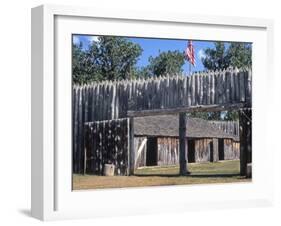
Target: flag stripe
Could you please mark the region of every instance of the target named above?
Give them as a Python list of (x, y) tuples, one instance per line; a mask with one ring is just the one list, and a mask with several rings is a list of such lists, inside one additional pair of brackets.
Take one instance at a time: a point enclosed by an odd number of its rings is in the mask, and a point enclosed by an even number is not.
[(185, 56), (190, 63), (194, 66), (195, 64), (195, 60), (194, 47), (191, 40), (189, 40), (188, 43), (187, 47), (185, 51)]

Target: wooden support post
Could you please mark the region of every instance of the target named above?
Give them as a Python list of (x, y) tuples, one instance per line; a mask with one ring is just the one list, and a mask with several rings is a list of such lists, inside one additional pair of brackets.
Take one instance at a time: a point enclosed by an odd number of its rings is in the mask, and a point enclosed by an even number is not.
[(246, 176), (247, 174), (247, 163), (251, 163), (252, 147), (252, 136), (251, 121), (252, 119), (251, 114), (251, 110), (240, 110), (239, 113), (239, 123), (240, 149), (240, 175), (242, 176)]
[(187, 155), (186, 146), (187, 148), (186, 141), (186, 129), (187, 117), (186, 113), (180, 113), (179, 116), (179, 152), (179, 156), (180, 172), (179, 170), (180, 175), (185, 175), (188, 173), (187, 168), (186, 153)]
[(213, 161), (215, 162), (219, 161), (219, 156), (218, 143), (218, 139), (217, 138), (213, 138), (213, 142), (212, 140), (213, 144)]
[(134, 141), (134, 119), (135, 118), (131, 117), (129, 119), (129, 175), (134, 175), (135, 163), (135, 158)]

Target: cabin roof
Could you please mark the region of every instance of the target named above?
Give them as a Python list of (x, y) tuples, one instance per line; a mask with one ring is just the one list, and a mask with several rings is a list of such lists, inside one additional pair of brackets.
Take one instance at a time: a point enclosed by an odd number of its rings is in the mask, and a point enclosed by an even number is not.
[[(188, 118), (186, 128), (186, 137), (193, 138), (229, 138), (239, 142), (238, 122), (232, 121), (231, 122), (217, 121), (206, 120), (198, 118)], [(178, 137), (179, 135), (179, 117), (176, 115), (162, 115), (160, 116), (156, 116), (136, 117), (134, 120), (134, 130), (135, 136), (145, 136)]]

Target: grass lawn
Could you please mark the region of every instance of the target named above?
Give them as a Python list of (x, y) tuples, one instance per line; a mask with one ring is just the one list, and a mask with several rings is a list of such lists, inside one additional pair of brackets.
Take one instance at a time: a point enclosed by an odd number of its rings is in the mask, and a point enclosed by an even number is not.
[(141, 187), (148, 186), (171, 185), (196, 184), (215, 183), (245, 182), (251, 181), (251, 179), (247, 179), (243, 177), (239, 176), (239, 160), (235, 160), (233, 161), (224, 161), (213, 163), (188, 163), (188, 169), (191, 175), (185, 176), (178, 176), (179, 169), (179, 165), (171, 166), (165, 166), (145, 167), (137, 169), (134, 176), (111, 176), (78, 175), (78, 174), (73, 175), (73, 190), (86, 189), (117, 188), (128, 187)]

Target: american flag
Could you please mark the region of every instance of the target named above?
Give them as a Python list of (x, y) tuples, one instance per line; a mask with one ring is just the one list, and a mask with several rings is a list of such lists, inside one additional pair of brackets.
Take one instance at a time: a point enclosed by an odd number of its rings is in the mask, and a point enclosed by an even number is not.
[(188, 43), (187, 47), (185, 51), (185, 55), (187, 60), (194, 66), (195, 66), (195, 60), (194, 47), (191, 40), (189, 40)]

